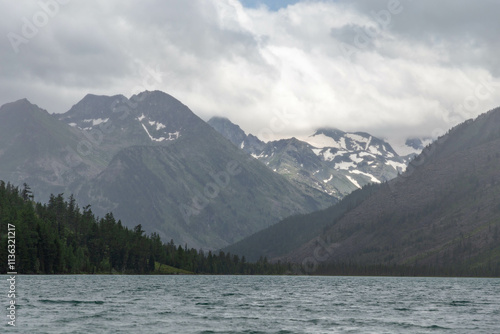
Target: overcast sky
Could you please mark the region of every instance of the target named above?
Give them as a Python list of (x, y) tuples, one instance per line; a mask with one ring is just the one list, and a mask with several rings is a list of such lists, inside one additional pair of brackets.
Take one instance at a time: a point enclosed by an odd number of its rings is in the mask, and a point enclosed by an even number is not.
[(173, 95), (205, 120), (215, 115), (226, 116), (246, 131), (269, 139), (310, 134), (317, 127), (333, 127), (348, 131), (365, 131), (377, 136), (391, 139), (409, 136), (430, 136), (442, 133), (452, 126), (500, 105), (500, 0), (464, 1), (457, 0), (425, 1), (408, 0), (372, 1), (195, 0), (97, 1), (55, 0), (22, 1), (0, 0), (0, 105), (25, 97), (52, 113), (65, 112), (88, 93), (101, 95), (122, 94), (128, 97), (141, 91), (158, 89)]

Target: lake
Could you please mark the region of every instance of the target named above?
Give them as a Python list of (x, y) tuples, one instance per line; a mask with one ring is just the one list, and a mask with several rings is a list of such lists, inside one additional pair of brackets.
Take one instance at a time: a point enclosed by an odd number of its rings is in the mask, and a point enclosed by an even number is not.
[[(343, 277), (283, 276), (67, 276), (16, 276), (16, 328), (7, 325), (8, 318), (3, 316), (2, 332), (29, 333), (400, 333), (500, 333), (500, 279), (460, 278)], [(2, 276), (5, 283), (2, 303), (7, 307), (7, 276)]]

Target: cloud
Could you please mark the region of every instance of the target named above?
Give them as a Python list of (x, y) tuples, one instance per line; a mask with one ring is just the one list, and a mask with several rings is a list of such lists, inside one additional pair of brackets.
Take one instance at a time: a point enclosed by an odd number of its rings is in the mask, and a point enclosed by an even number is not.
[[(386, 138), (435, 135), (468, 118), (473, 117), (500, 104), (499, 23), (494, 15), (500, 11), (500, 2), (485, 0), (479, 6), (471, 1), (306, 1), (290, 1), (283, 5), (262, 1), (202, 0), (77, 2), (65, 0), (40, 0), (36, 2), (0, 2), (0, 11), (6, 15), (0, 26), (3, 38), (0, 43), (0, 104), (26, 97), (51, 112), (64, 112), (88, 93), (131, 95), (142, 90), (160, 89), (175, 96), (203, 118), (219, 115), (228, 117), (248, 132), (274, 138), (305, 135), (317, 128), (329, 126), (351, 131), (364, 131)], [(37, 32), (27, 39), (23, 34), (23, 26), (34, 24)], [(12, 34), (25, 38), (26, 42), (13, 47)], [(48, 20), (42, 22), (44, 12)]]

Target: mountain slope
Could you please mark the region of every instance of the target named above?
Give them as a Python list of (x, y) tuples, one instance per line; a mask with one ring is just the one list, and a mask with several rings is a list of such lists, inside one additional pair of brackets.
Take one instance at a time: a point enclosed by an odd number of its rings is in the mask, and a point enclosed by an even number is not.
[(96, 148), (93, 155), (83, 159), (81, 153), (84, 149), (83, 143), (87, 140), (84, 134), (58, 121), (44, 110), (24, 99), (15, 102), (3, 105), (0, 110), (0, 178), (14, 183), (21, 184), (25, 182), (37, 189), (36, 197), (48, 198), (51, 193), (65, 192), (74, 185), (86, 179), (97, 175), (107, 163), (102, 150)]
[(264, 149), (265, 143), (252, 134), (247, 134), (237, 125), (231, 122), (229, 119), (221, 117), (212, 117), (207, 123), (223, 136), (231, 142), (236, 146), (240, 148), (249, 154), (259, 154)]
[(243, 255), (250, 261), (256, 261), (263, 256), (273, 259), (282, 257), (302, 246), (302, 245), (323, 232), (323, 230), (335, 220), (339, 218), (381, 187), (381, 185), (375, 184), (364, 186), (362, 190), (356, 190), (346, 196), (337, 204), (326, 209), (308, 214), (303, 214), (291, 216), (236, 243), (224, 248), (222, 251)]
[(290, 219), (283, 221), (269, 229), (285, 230), (294, 228), (297, 234), (308, 234), (311, 228), (318, 225), (323, 229), (297, 248), (296, 238), (282, 245), (281, 249), (295, 248), (286, 255), (276, 251), (276, 247), (260, 245), (257, 241), (265, 239), (268, 245), (278, 244), (283, 241), (276, 232), (268, 234), (264, 231), (227, 248), (239, 254), (245, 255), (245, 251), (263, 249), (262, 255), (276, 255), (279, 259), (316, 266), (338, 263), (421, 265), (462, 268), (470, 272), (480, 268), (500, 268), (500, 109), (495, 109), (479, 117), (474, 121), (468, 121), (454, 128), (426, 149), (408, 166), (407, 171), (396, 179), (372, 188), (359, 190), (360, 202), (344, 211), (341, 203), (320, 213), (305, 215), (294, 222)]

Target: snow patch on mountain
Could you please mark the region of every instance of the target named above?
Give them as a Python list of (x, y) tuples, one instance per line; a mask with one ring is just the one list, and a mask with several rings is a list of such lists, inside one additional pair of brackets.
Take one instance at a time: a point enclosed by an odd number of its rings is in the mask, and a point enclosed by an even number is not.
[(175, 140), (179, 138), (180, 136), (180, 132), (178, 131), (171, 133), (167, 133), (168, 137), (163, 137), (163, 136), (159, 138), (154, 138), (147, 129), (145, 125), (141, 123), (142, 126), (145, 131), (148, 135), (149, 137), (152, 141), (161, 142), (166, 140), (169, 141)]
[(165, 140), (165, 137), (155, 138), (151, 136), (151, 135), (144, 124), (141, 123), (142, 126), (148, 135), (151, 140), (154, 141), (161, 142)]
[(362, 188), (361, 187), (357, 181), (351, 177), (347, 175), (345, 175), (348, 180), (352, 183), (358, 188)]
[(369, 138), (367, 138), (357, 134), (353, 133), (346, 133), (345, 136), (346, 137), (358, 142), (362, 142), (365, 143), (369, 142), (369, 139), (371, 140), (371, 137)]
[(359, 163), (363, 161), (364, 160), (363, 158), (359, 158), (357, 154), (351, 154), (349, 157), (350, 159), (356, 163)]
[(325, 161), (332, 161), (336, 158), (335, 157), (343, 155), (347, 151), (337, 151), (336, 153), (332, 153), (332, 151), (331, 149), (327, 149), (323, 154), (323, 157)]
[(361, 152), (357, 154), (361, 157), (364, 157), (369, 156), (375, 158), (376, 156), (374, 154), (366, 152)]
[(336, 163), (334, 168), (338, 170), (349, 170), (349, 168), (354, 168), (357, 166), (354, 164), (356, 163), (343, 161), (339, 163)]
[(148, 121), (149, 125), (152, 126), (156, 127), (156, 131), (160, 131), (158, 130), (162, 129), (167, 127), (163, 124), (159, 122), (155, 121)]
[(96, 119), (87, 119), (83, 120), (83, 122), (88, 123), (92, 123), (92, 126), (95, 126), (106, 122), (109, 121), (109, 118), (104, 119), (100, 118)]
[(263, 157), (264, 155), (263, 153), (259, 154), (260, 155), (257, 155), (253, 153), (252, 152), (251, 156), (256, 159), (259, 159)]
[(365, 147), (365, 151), (369, 149), (368, 148), (370, 145), (372, 138), (372, 137), (371, 135), (366, 143)]
[(389, 165), (393, 167), (396, 171), (401, 172), (405, 171), (406, 167), (406, 164), (398, 162), (392, 160), (388, 160), (384, 163), (387, 165)]
[(380, 149), (380, 145), (375, 146), (377, 147), (373, 146), (370, 146), (369, 149), (370, 152), (376, 155), (382, 155), (382, 152), (378, 149)]
[(342, 143), (337, 143), (334, 139), (323, 134), (319, 134), (315, 135), (304, 138), (299, 139), (309, 144), (314, 147), (319, 148), (331, 147), (336, 148), (345, 148), (345, 139), (344, 142), (344, 147), (342, 147)]
[(180, 132), (178, 131), (172, 133), (168, 133), (169, 138), (168, 136), (167, 140), (175, 140), (179, 138), (180, 136)]
[[(357, 134), (350, 133), (346, 133), (344, 138), (348, 138), (352, 140), (353, 149), (359, 151), (361, 150), (365, 150), (368, 145), (367, 145), (369, 142), (369, 138), (366, 138)], [(365, 145), (360, 145), (363, 144)]]
[(364, 175), (370, 178), (371, 182), (377, 183), (381, 183), (381, 181), (377, 179), (377, 178), (372, 175), (368, 173), (363, 172), (358, 170), (350, 170), (349, 173), (355, 174), (359, 174)]

